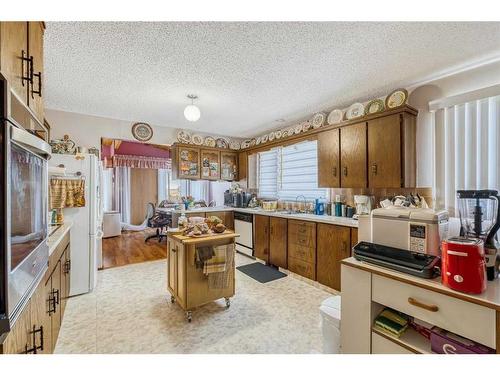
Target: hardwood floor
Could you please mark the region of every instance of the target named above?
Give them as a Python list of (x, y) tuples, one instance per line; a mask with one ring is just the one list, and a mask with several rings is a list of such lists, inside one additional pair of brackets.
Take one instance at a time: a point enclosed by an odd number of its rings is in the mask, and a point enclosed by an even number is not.
[(163, 259), (167, 258), (167, 242), (165, 237), (160, 244), (156, 238), (151, 239), (145, 244), (145, 236), (154, 233), (154, 230), (149, 229), (145, 231), (135, 232), (122, 232), (121, 236), (106, 238), (102, 240), (103, 260), (103, 269), (114, 267), (122, 266), (130, 264)]

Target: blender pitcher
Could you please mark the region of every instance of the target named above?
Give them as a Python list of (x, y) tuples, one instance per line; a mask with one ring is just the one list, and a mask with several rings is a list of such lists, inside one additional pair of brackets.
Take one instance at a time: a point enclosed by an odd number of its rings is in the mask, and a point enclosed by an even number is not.
[(468, 237), (479, 238), (484, 241), (487, 275), (488, 280), (492, 280), (498, 276), (497, 256), (500, 247), (497, 240), (496, 235), (500, 225), (500, 210), (499, 212), (500, 197), (496, 190), (457, 190), (458, 205), (461, 224), (461, 236)]

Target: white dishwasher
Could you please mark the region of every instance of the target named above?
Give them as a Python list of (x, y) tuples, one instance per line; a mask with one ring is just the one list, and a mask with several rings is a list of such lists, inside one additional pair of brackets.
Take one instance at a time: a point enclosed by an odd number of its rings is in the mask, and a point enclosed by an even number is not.
[(236, 243), (235, 247), (237, 251), (248, 256), (253, 257), (253, 214), (247, 213), (238, 212), (234, 212), (234, 225), (235, 233), (237, 233), (241, 236), (236, 237)]

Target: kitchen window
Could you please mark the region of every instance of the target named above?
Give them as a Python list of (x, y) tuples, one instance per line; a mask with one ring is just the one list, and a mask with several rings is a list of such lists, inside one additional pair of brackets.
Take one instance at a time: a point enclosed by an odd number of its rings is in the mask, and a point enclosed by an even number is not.
[(307, 141), (283, 147), (278, 147), (269, 151), (259, 153), (259, 181), (258, 185), (259, 197), (264, 198), (273, 198), (283, 200), (295, 200), (297, 196), (303, 195), (309, 200), (317, 198), (327, 198), (328, 189), (322, 188), (318, 188), (318, 170), (317, 147), (317, 141)]

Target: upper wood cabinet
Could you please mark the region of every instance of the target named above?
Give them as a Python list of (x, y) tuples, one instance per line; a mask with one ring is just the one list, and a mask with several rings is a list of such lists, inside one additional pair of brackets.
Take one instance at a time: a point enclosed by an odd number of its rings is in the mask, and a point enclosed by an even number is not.
[(215, 148), (200, 147), (193, 145), (187, 145), (175, 143), (171, 146), (171, 151), (173, 178), (184, 179), (224, 180), (231, 181), (238, 179), (238, 152), (229, 150), (223, 150)]
[(246, 180), (247, 178), (248, 157), (248, 156), (247, 152), (243, 151), (238, 153), (238, 180)]
[(237, 180), (238, 176), (238, 155), (236, 152), (226, 151), (220, 151), (221, 167), (221, 179), (229, 181)]
[(254, 255), (255, 257), (269, 263), (269, 235), (270, 231), (269, 224), (270, 226), (269, 216), (259, 215), (254, 215)]
[(39, 121), (43, 123), (44, 117), (43, 94), (44, 94), (43, 75), (44, 68), (43, 63), (43, 43), (44, 27), (42, 22), (28, 22), (28, 49), (31, 60), (31, 65), (32, 77), (29, 89), (28, 98), (29, 107), (32, 109)]
[(28, 104), (29, 73), (28, 36), (28, 22), (0, 22), (0, 70), (9, 83), (11, 88), (23, 103)]
[(24, 104), (30, 107), (33, 111), (39, 122), (43, 124), (44, 119), (43, 96), (43, 42), (44, 26), (43, 22), (34, 21), (32, 22), (0, 22), (0, 70), (9, 83), (12, 90)]
[(376, 119), (368, 122), (368, 186), (372, 188), (397, 188), (402, 186), (401, 148), (400, 115), (396, 114), (394, 115)]
[(366, 171), (367, 155), (366, 123), (365, 122), (340, 128), (340, 142), (341, 164), (341, 187), (352, 188), (362, 188), (367, 187)]
[(199, 152), (201, 152), (201, 179), (217, 180), (221, 179), (220, 178), (220, 152), (216, 150), (210, 149), (203, 149)]
[(330, 130), (318, 134), (318, 187), (340, 187), (340, 131), (338, 128)]
[(269, 256), (269, 263), (278, 267), (287, 268), (287, 219), (283, 218), (274, 217), (270, 217), (270, 221)]

